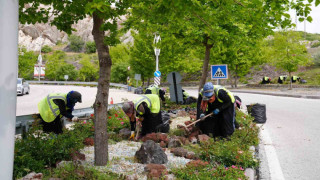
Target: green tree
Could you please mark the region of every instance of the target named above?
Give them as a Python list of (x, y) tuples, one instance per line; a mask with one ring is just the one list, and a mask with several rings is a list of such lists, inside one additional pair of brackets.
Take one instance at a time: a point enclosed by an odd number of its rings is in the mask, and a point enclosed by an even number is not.
[(96, 80), (96, 79), (98, 75), (98, 66), (92, 63), (90, 57), (87, 55), (85, 55), (79, 62), (82, 66), (79, 71), (79, 76), (82, 81), (92, 81)]
[(18, 77), (24, 78), (28, 80), (34, 79), (33, 78), (34, 66), (37, 62), (37, 55), (32, 51), (28, 51), (24, 48), (19, 48), (19, 54), (18, 71)]
[(307, 51), (306, 46), (300, 42), (301, 38), (297, 32), (291, 31), (281, 31), (283, 32), (279, 32), (275, 33), (273, 41), (273, 46), (271, 52), (272, 53), (270, 61), (278, 68), (288, 72), (289, 73), (290, 83), (290, 89), (292, 89), (292, 85), (291, 78), (292, 73), (297, 71), (299, 66), (305, 66), (312, 63), (312, 59), (310, 55)]
[(66, 65), (65, 59), (66, 57), (66, 53), (62, 51), (55, 51), (52, 55), (48, 55), (43, 58), (47, 61), (45, 62), (46, 70), (46, 75), (45, 75), (47, 79), (54, 80), (56, 81), (57, 80), (59, 75), (59, 71), (60, 67)]
[(64, 65), (59, 67), (57, 70), (57, 80), (59, 81), (63, 81), (65, 80), (64, 75), (68, 75), (68, 81), (76, 80), (78, 76), (78, 72), (72, 64), (69, 64), (65, 63)]
[[(29, 23), (34, 24), (38, 22), (48, 22), (50, 17), (50, 24), (55, 25), (58, 29), (71, 34), (72, 30), (72, 25), (82, 19), (89, 16), (93, 18), (93, 27), (92, 32), (97, 49), (99, 60), (99, 74), (97, 98), (94, 104), (95, 120), (95, 165), (103, 166), (107, 164), (108, 158), (108, 147), (107, 124), (107, 112), (109, 91), (111, 72), (111, 67), (112, 63), (109, 52), (109, 46), (113, 46), (119, 42), (118, 35), (118, 25), (117, 23), (121, 16), (127, 14), (127, 10), (130, 6), (131, 1), (105, 0), (94, 0), (90, 1), (84, 0), (71, 1), (49, 0), (19, 0), (19, 19), (22, 24)], [(45, 5), (51, 8), (44, 8), (39, 6), (41, 5)], [(108, 30), (108, 36), (105, 35)]]
[(130, 52), (129, 54), (130, 49), (129, 44), (119, 44), (110, 48), (110, 55), (113, 61), (113, 65), (114, 64), (111, 70), (111, 81), (114, 82), (119, 82), (126, 83), (126, 80), (129, 75), (130, 77), (130, 74), (128, 70), (128, 66), (130, 66), (129, 62), (130, 58)]
[(69, 42), (69, 47), (71, 51), (77, 52), (81, 52), (83, 50), (85, 43), (81, 38), (80, 36), (72, 35), (71, 34), (68, 38)]
[[(224, 40), (231, 39), (238, 35), (251, 39), (260, 39), (272, 33), (273, 28), (280, 26), (286, 27), (291, 25), (290, 15), (286, 13), (290, 7), (297, 10), (297, 13), (300, 18), (299, 20), (305, 20), (301, 15), (307, 16), (310, 12), (311, 1), (305, 5), (302, 1), (295, 2), (283, 1), (248, 1), (242, 0), (238, 1), (230, 0), (219, 1), (199, 0), (188, 0), (160, 1), (136, 0), (131, 11), (133, 15), (126, 24), (136, 29), (140, 32), (159, 32), (163, 33), (168, 32), (190, 44), (204, 47), (204, 59), (202, 69), (202, 75), (199, 86), (199, 91), (205, 82), (207, 77), (210, 55), (210, 50)], [(311, 21), (312, 19), (309, 15), (306, 20)], [(315, 4), (319, 5), (319, 0), (315, 0)]]

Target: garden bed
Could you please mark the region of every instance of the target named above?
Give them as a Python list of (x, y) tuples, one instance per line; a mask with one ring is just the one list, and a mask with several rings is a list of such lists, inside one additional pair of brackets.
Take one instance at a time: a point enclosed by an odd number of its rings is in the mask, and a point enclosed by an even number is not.
[[(22, 177), (33, 171), (38, 173), (42, 173), (44, 179), (54, 178), (71, 179), (147, 179), (148, 174), (145, 170), (146, 164), (139, 164), (135, 158), (135, 154), (143, 142), (138, 142), (130, 141), (118, 134), (121, 129), (129, 127), (129, 121), (120, 109), (111, 109), (108, 114), (109, 148), (108, 146), (109, 158), (108, 166), (98, 167), (94, 166), (94, 146), (84, 146), (83, 142), (85, 138), (91, 138), (94, 136), (93, 121), (87, 121), (75, 124), (71, 130), (66, 129), (63, 134), (56, 136), (54, 134), (46, 135), (37, 130), (37, 125), (33, 128), (34, 130), (29, 131), (25, 139), (16, 139), (14, 178)], [(196, 144), (186, 143), (182, 143), (181, 148), (195, 153), (197, 160), (188, 159), (184, 157), (179, 157), (171, 153), (173, 148), (163, 147), (168, 158), (168, 162), (164, 164), (170, 178), (183, 179), (246, 179), (244, 172), (245, 168), (256, 168), (259, 162), (252, 155), (253, 151), (249, 148), (258, 144), (258, 128), (252, 121), (253, 118), (238, 110), (237, 117), (241, 129), (235, 131), (229, 140), (223, 139), (217, 140), (210, 139)], [(172, 117), (171, 129), (168, 134), (168, 138), (180, 136), (184, 133), (180, 130), (176, 129), (177, 124), (181, 124), (186, 121), (190, 120), (189, 114), (185, 112), (177, 113), (184, 110), (185, 106), (174, 106), (175, 109), (179, 109)], [(75, 160), (71, 153), (79, 152), (84, 154), (85, 160)], [(69, 163), (61, 163), (61, 161), (69, 161)], [(39, 154), (40, 149), (42, 154)]]

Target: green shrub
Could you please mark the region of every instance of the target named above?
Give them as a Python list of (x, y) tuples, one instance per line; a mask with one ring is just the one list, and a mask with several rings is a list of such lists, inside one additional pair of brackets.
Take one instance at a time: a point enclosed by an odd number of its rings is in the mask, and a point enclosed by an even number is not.
[(96, 46), (95, 42), (91, 41), (87, 42), (86, 43), (86, 53), (95, 53), (96, 51)]
[(223, 165), (214, 166), (212, 165), (208, 165), (206, 166), (197, 166), (199, 167), (187, 166), (186, 168), (180, 169), (172, 169), (172, 171), (177, 179), (190, 180), (194, 180), (198, 179), (205, 180), (219, 180), (223, 179), (227, 180), (236, 179), (236, 180), (243, 179), (247, 179), (247, 178), (244, 173), (244, 169), (241, 167), (236, 166), (226, 167)]
[(57, 76), (56, 80), (61, 81), (65, 81), (64, 75), (68, 75), (68, 81), (76, 80), (78, 77), (78, 72), (72, 64), (68, 64), (66, 63), (65, 65), (61, 66), (57, 69)]
[(58, 161), (71, 159), (71, 153), (79, 150), (84, 147), (83, 143), (84, 137), (88, 135), (80, 130), (81, 129), (67, 130), (65, 129), (62, 134), (56, 135), (52, 133), (48, 134), (41, 131), (39, 132), (40, 126), (34, 125), (27, 133), (24, 139), (18, 139), (15, 141), (14, 164), (14, 177), (21, 177), (32, 171), (39, 172), (45, 171), (46, 167), (56, 166), (55, 165)]
[(107, 180), (122, 179), (126, 179), (122, 176), (111, 172), (101, 172), (96, 169), (93, 167), (85, 167), (77, 163), (69, 163), (61, 167), (54, 169), (47, 175), (48, 177), (45, 176), (44, 178), (51, 178), (70, 179), (87, 179), (94, 180), (92, 179), (99, 180)]
[(52, 52), (52, 48), (50, 46), (46, 45), (41, 48), (41, 52), (46, 53)]
[(320, 41), (318, 42), (317, 42), (311, 45), (311, 48), (315, 48), (320, 46)]
[(313, 62), (316, 66), (320, 66), (320, 52), (318, 52), (314, 54), (313, 57)]
[(69, 47), (72, 51), (77, 52), (81, 52), (83, 50), (85, 43), (81, 38), (80, 36), (72, 35), (71, 34), (68, 38), (69, 42)]
[(111, 76), (111, 81), (113, 82), (122, 83), (126, 83), (126, 82), (128, 75), (128, 71), (127, 67), (128, 69), (129, 64), (124, 62), (120, 62), (116, 64), (115, 63), (112, 67)]

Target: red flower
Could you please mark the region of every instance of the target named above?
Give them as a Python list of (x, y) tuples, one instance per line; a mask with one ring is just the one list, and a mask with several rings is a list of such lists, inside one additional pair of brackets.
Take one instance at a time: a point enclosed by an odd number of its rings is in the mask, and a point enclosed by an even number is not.
[(111, 116), (107, 117), (110, 119), (111, 119)]
[(115, 117), (118, 117), (118, 115), (119, 114), (115, 113)]
[(92, 114), (89, 116), (94, 117), (94, 114)]

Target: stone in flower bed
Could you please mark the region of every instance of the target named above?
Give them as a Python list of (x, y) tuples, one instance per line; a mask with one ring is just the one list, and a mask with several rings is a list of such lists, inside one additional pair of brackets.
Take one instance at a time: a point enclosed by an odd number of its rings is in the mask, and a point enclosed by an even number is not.
[(94, 144), (94, 139), (92, 138), (85, 138), (83, 142), (85, 144), (83, 145), (89, 146), (93, 146)]
[(157, 143), (160, 143), (162, 141), (166, 143), (168, 143), (169, 139), (168, 141), (168, 135), (164, 133), (152, 133), (145, 135), (142, 139), (143, 143), (144, 142), (148, 141), (146, 140), (151, 140)]
[(189, 164), (188, 162), (186, 166), (190, 167), (194, 167), (205, 166), (209, 164), (209, 163), (204, 161), (198, 160), (192, 160), (194, 161), (190, 161)]
[(150, 164), (146, 165), (146, 166), (144, 170), (145, 170), (146, 173), (147, 171), (147, 176), (149, 179), (158, 178), (162, 178), (163, 176), (168, 174), (167, 170), (165, 166), (160, 164)]
[(168, 162), (168, 160), (167, 156), (163, 150), (160, 146), (160, 145), (151, 140), (148, 140), (142, 144), (140, 149), (136, 152), (135, 156), (138, 161), (139, 162), (143, 164), (148, 164), (152, 163), (157, 164), (164, 164)]

